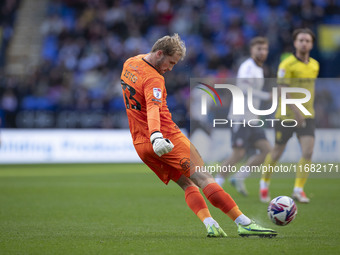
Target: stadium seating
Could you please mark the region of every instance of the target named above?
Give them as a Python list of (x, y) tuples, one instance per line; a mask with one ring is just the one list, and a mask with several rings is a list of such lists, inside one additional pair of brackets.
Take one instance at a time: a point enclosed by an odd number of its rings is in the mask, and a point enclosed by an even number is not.
[[(43, 37), (40, 66), (25, 79), (13, 78), (4, 79), (0, 87), (1, 95), (11, 98), (18, 103), (13, 112), (17, 113), (29, 110), (47, 110), (56, 118), (66, 111), (98, 111), (101, 117), (93, 127), (102, 127), (103, 119), (108, 116), (122, 116), (111, 121), (110, 128), (125, 128), (127, 123), (123, 113), (125, 111), (121, 95), (120, 82), (120, 73), (123, 62), (130, 56), (148, 52), (154, 41), (161, 36), (178, 32), (187, 43), (187, 55), (184, 61), (179, 63), (172, 72), (166, 75), (169, 96), (168, 103), (176, 122), (182, 127), (188, 126), (185, 103), (189, 100), (188, 86), (190, 77), (201, 76), (233, 77), (240, 63), (248, 54), (247, 44), (253, 36), (260, 35), (268, 37), (270, 44), (270, 52), (265, 71), (267, 77), (274, 77), (282, 53), (292, 50), (290, 34), (294, 28), (304, 26), (311, 27), (316, 33), (319, 24), (339, 24), (340, 16), (339, 7), (335, 1), (308, 0), (304, 1), (285, 1), (265, 0), (243, 1), (239, 0), (227, 1), (130, 1), (90, 0), (85, 2), (76, 0), (66, 0), (62, 1), (50, 1), (46, 13), (46, 18), (40, 28)], [(320, 77), (339, 77), (339, 68), (327, 70), (321, 69)], [(330, 62), (316, 46), (312, 54), (321, 64)], [(16, 123), (3, 122), (6, 127), (16, 127)], [(58, 126), (55, 121), (46, 127)], [(333, 112), (339, 112), (339, 105)], [(5, 94), (9, 90), (14, 92)]]

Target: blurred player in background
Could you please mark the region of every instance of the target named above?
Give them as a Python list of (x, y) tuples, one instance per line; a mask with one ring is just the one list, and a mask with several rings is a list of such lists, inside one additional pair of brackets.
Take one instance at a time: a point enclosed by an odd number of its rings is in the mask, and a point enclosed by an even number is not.
[(203, 166), (204, 164), (198, 152), (173, 121), (166, 102), (167, 95), (163, 73), (171, 71), (178, 61), (184, 58), (186, 51), (184, 43), (176, 33), (172, 36), (166, 36), (161, 38), (154, 44), (150, 53), (129, 58), (124, 64), (121, 76), (121, 82), (129, 124), (134, 146), (139, 156), (146, 165), (155, 172), (158, 177), (166, 184), (171, 180), (175, 182), (184, 190), (186, 203), (205, 225), (208, 232), (208, 237), (222, 237), (227, 236), (217, 222), (212, 218), (204, 199), (199, 190), (200, 187), (210, 203), (224, 212), (237, 224), (239, 235), (244, 236), (252, 235), (259, 236), (277, 236), (277, 231), (263, 228), (252, 221), (241, 212), (231, 196), (222, 189), (208, 172), (195, 171), (195, 166)]
[[(248, 88), (252, 88), (253, 105), (255, 109), (260, 109), (261, 100), (267, 100), (271, 99), (271, 93), (263, 91), (264, 79), (263, 65), (267, 58), (268, 52), (268, 40), (263, 37), (255, 37), (250, 42), (250, 58), (249, 58), (241, 64), (237, 74), (237, 86), (242, 89), (243, 93), (247, 96)], [(234, 166), (243, 159), (248, 149), (253, 148), (257, 149), (260, 152), (248, 158), (246, 165), (251, 166), (260, 165), (264, 160), (267, 154), (271, 149), (270, 144), (266, 138), (263, 127), (256, 127), (244, 126), (241, 124), (236, 124), (231, 127), (232, 137), (232, 145), (233, 151), (229, 158), (223, 162), (223, 166)], [(243, 195), (247, 197), (248, 193), (245, 186), (244, 181), (250, 174), (250, 171), (239, 171), (230, 178), (230, 183)], [(231, 106), (229, 117), (229, 119), (239, 123), (244, 120), (259, 119), (259, 117), (251, 112), (246, 106), (245, 109), (245, 115), (232, 115), (232, 108)], [(217, 174), (215, 179), (218, 184), (222, 186), (228, 173), (229, 172), (222, 172)]]
[[(284, 150), (289, 139), (296, 133), (302, 150), (302, 156), (298, 164), (298, 170), (307, 168), (310, 165), (314, 146), (314, 134), (315, 130), (314, 109), (314, 100), (315, 80), (319, 72), (319, 63), (314, 59), (310, 57), (310, 51), (312, 50), (315, 39), (314, 33), (309, 29), (296, 29), (293, 33), (293, 37), (295, 53), (284, 60), (280, 63), (278, 71), (278, 86), (300, 87), (309, 90), (311, 94), (311, 99), (303, 106), (312, 114), (309, 116), (304, 116), (300, 110), (294, 105), (287, 106), (287, 115), (281, 116), (281, 100), (279, 103), (275, 118), (280, 120), (287, 119), (294, 119), (299, 123), (294, 128), (281, 126), (279, 122), (275, 122), (275, 146), (272, 151), (268, 154), (265, 160), (264, 166), (274, 166), (280, 158)], [(304, 203), (309, 203), (310, 199), (305, 195), (304, 188), (308, 175), (308, 171), (297, 171), (292, 197), (299, 202)], [(260, 200), (263, 202), (269, 202), (270, 198), (268, 190), (271, 176), (271, 171), (263, 172), (260, 184)], [(301, 94), (297, 93), (288, 93), (289, 98), (301, 98)]]

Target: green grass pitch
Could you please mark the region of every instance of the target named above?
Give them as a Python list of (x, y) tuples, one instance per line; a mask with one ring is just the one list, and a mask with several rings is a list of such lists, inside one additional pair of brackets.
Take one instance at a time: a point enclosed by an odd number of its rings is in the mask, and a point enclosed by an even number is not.
[[(276, 226), (267, 219), (266, 206), (258, 201), (258, 178), (249, 178), (247, 182), (250, 198), (241, 197), (228, 185), (223, 186), (233, 197), (243, 212), (263, 225), (276, 229), (279, 233), (278, 237), (273, 239), (255, 238), (242, 238), (237, 235), (236, 225), (226, 216), (217, 209), (208, 204), (213, 216), (228, 234), (228, 238), (218, 239), (209, 239), (205, 237), (206, 233), (205, 227), (187, 206), (184, 200), (183, 191), (175, 184), (164, 185), (146, 166), (139, 164), (83, 164), (79, 165), (32, 165), (0, 166), (0, 254), (157, 254), (317, 254), (340, 254), (340, 198), (340, 178), (309, 178), (305, 192), (311, 199), (311, 204), (305, 205), (298, 204), (298, 215), (290, 225), (283, 227)], [(280, 195), (291, 195), (294, 179), (273, 178), (271, 189), (272, 197)]]

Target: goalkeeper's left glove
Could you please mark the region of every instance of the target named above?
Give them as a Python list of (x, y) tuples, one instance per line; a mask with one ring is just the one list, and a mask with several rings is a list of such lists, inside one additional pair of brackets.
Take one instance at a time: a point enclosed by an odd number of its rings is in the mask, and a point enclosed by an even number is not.
[(157, 131), (151, 134), (153, 135), (150, 136), (150, 140), (153, 146), (153, 149), (156, 154), (160, 157), (165, 154), (171, 152), (174, 147), (174, 146), (170, 140), (168, 139), (164, 139), (162, 133)]

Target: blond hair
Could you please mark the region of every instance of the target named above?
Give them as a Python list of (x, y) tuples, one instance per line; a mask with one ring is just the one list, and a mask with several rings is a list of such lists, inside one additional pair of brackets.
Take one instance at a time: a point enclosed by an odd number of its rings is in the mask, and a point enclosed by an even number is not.
[(186, 49), (184, 41), (181, 40), (180, 36), (176, 33), (172, 36), (165, 36), (157, 40), (155, 44), (153, 46), (151, 52), (155, 52), (159, 50), (162, 50), (164, 55), (172, 56), (176, 53), (181, 56), (181, 60), (183, 60), (186, 54)]
[(256, 45), (260, 44), (263, 45), (261, 44), (266, 44), (268, 45), (269, 43), (267, 38), (259, 36), (255, 37), (250, 41), (250, 48), (251, 48)]

